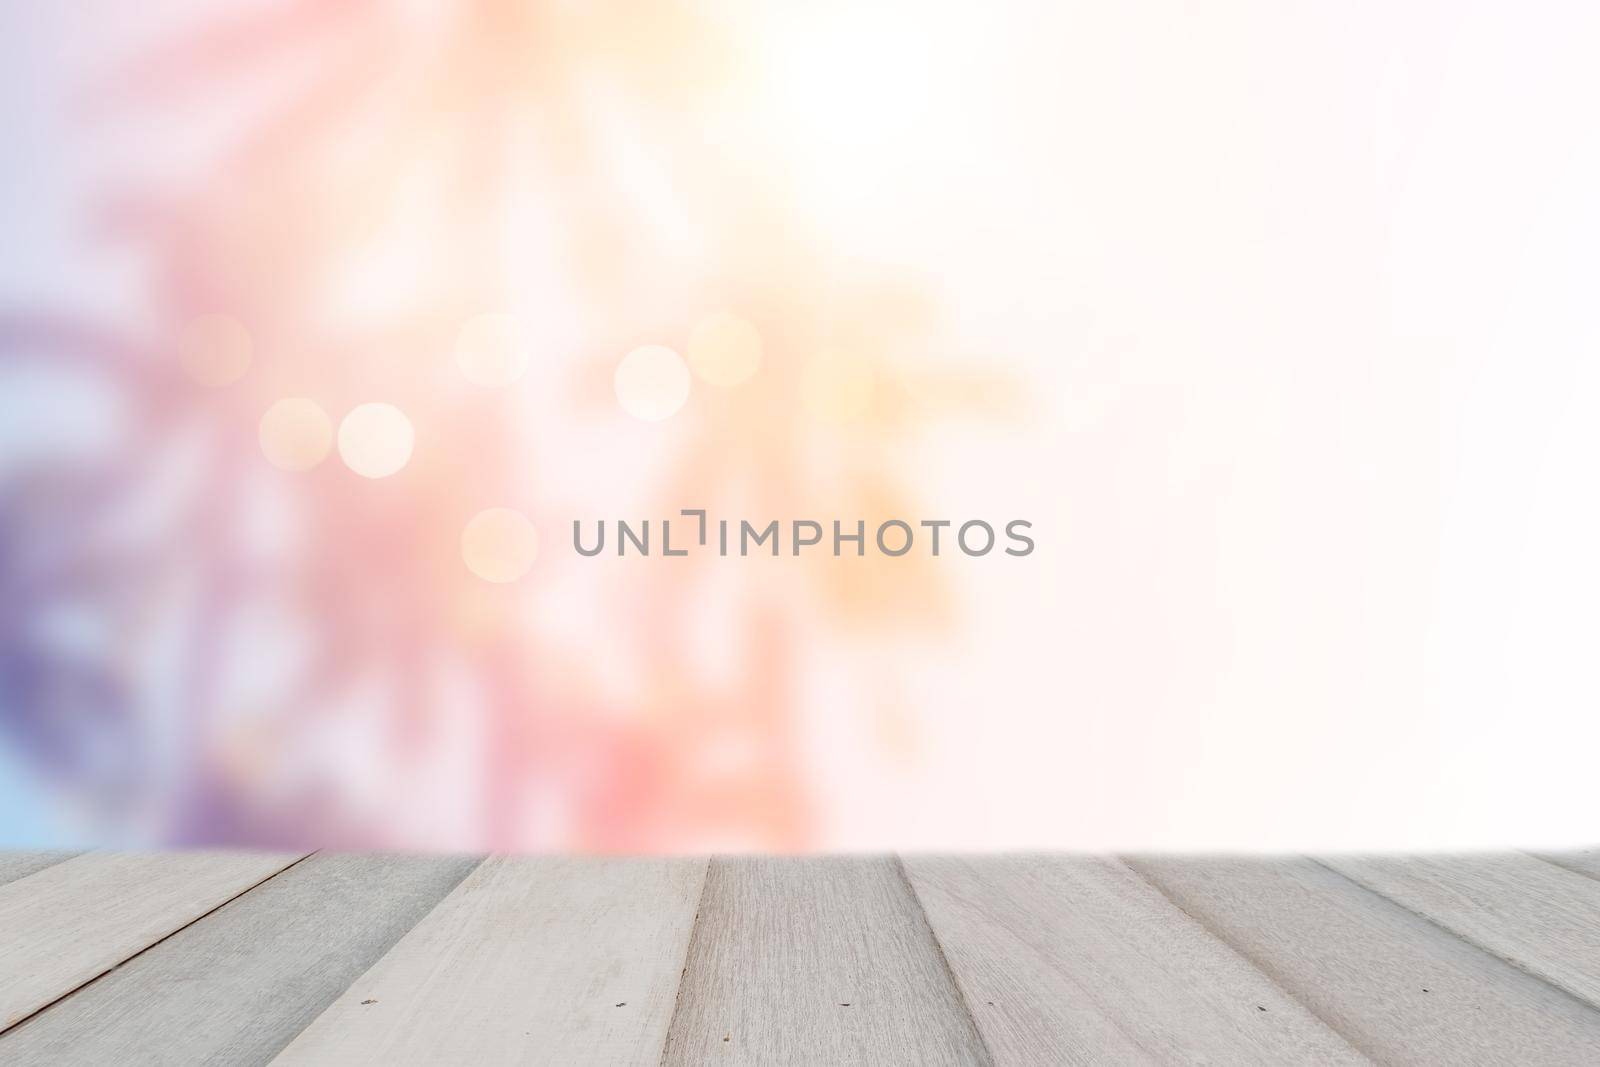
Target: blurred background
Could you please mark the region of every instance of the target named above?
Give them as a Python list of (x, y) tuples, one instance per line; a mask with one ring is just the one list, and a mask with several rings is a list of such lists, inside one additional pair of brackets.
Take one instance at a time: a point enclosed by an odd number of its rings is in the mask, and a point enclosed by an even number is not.
[[(1588, 4), (995, 4), (333, 0), (77, 0), (0, 8), (0, 845), (207, 844), (611, 851), (987, 848), (1377, 848), (1593, 842), (1600, 542), (1599, 198), (1600, 9)], [(660, 519), (686, 507), (733, 519), (1029, 519), (1038, 548), (1030, 557), (581, 558), (570, 546), (572, 521)]]

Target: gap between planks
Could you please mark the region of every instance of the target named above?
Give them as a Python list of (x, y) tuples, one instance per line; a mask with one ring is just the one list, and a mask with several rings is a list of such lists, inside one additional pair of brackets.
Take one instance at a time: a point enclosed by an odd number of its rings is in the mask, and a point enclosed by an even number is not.
[(1148, 856), (1130, 858), (1129, 864), (1179, 906), (1207, 926), (1375, 1061), (1444, 1065), (1529, 1062), (1582, 1065), (1600, 1062), (1600, 1014), (1586, 1003), (1340, 873), (1304, 857)]
[(658, 1061), (682, 985), (682, 969), (705, 879), (705, 859), (494, 856), (482, 863), (283, 1049), (274, 1063), (412, 1064), (459, 1063), (650, 1063)]
[[(169, 926), (173, 912), (157, 899), (141, 912), (135, 899), (132, 914), (125, 916), (120, 932), (110, 908), (97, 914), (102, 930), (94, 930), (95, 922), (73, 924), (76, 930), (88, 924), (90, 934), (105, 933), (114, 941), (119, 934), (123, 944), (97, 953), (94, 944), (78, 954), (78, 961), (58, 946), (13, 946), (14, 954), (22, 955), (21, 974), (0, 984), (0, 1037), (106, 974), (307, 858), (307, 854), (285, 856), (261, 854), (242, 856), (194, 853), (186, 857), (199, 863), (241, 863), (252, 860), (266, 872), (258, 878), (250, 871), (248, 882), (237, 888), (224, 886), (220, 899), (206, 898), (195, 913), (179, 904), (177, 924)], [(130, 855), (92, 851), (52, 865), (0, 888), (7, 895), (0, 910), (9, 925), (36, 928), (52, 919), (72, 918), (75, 900), (62, 902), (63, 913), (50, 914), (51, 900), (33, 895), (49, 888), (41, 880), (60, 881), (64, 897), (74, 891), (73, 877), (81, 872), (80, 864), (109, 868), (109, 872), (91, 870), (88, 877), (113, 882), (115, 874), (138, 875), (137, 864), (165, 864), (173, 862), (169, 854)], [(117, 871), (117, 864), (134, 868), (128, 871)], [(17, 968), (15, 957), (6, 961)]]
[(475, 867), (479, 857), (320, 852), (288, 868), (109, 971), (0, 1036), (0, 1063), (22, 1067), (63, 1063), (140, 1063), (155, 1055), (170, 1063), (259, 1064), (269, 1061)]
[(1290, 1000), (1300, 1005), (1305, 1011), (1342, 1038), (1365, 1057), (1374, 1058), (1353, 1034), (1320, 1011), (1308, 998), (1285, 983), (1275, 971), (1267, 967), (1236, 938), (1227, 934), (1221, 927), (1180, 900), (1150, 872), (1147, 866), (1138, 862), (1136, 857), (1129, 855), (1120, 855), (1113, 857), (1170, 904), (1213, 938), (1243, 959)]
[(1350, 1041), (1229, 944), (1175, 904), (1125, 863), (1108, 855), (908, 856), (907, 870), (989, 1047), (999, 1063), (1128, 1063), (1205, 1062), (1271, 1064), (1288, 1062), (1367, 1063)]
[(1316, 857), (1318, 862), (1499, 959), (1583, 1001), (1592, 1008), (1600, 1009), (1600, 927), (1594, 920), (1600, 912), (1600, 883), (1586, 874), (1526, 853), (1482, 853), (1470, 854), (1339, 856)]
[(927, 914), (891, 854), (800, 858), (756, 856), (717, 859), (710, 867), (663, 1060), (666, 1064), (869, 1064), (873, 1063), (988, 1064), (992, 1059), (935, 939)]
[(927, 929), (941, 965), (973, 1030), (978, 1036), (984, 1056), (993, 1064), (994, 1058), (993, 1052), (973, 1010), (964, 988), (950, 963), (948, 954), (905, 864), (904, 855), (896, 853), (894, 857), (896, 869), (921, 917), (922, 925)]

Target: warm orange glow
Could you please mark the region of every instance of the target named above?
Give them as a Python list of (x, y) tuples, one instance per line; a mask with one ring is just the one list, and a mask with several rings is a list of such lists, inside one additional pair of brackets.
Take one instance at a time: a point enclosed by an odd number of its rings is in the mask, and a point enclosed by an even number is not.
[(872, 368), (864, 359), (836, 348), (824, 348), (816, 353), (806, 366), (803, 380), (804, 400), (807, 409), (814, 417), (825, 422), (848, 422), (862, 419), (870, 409), (874, 393), (874, 377)]
[(737, 386), (753, 377), (759, 368), (762, 357), (762, 340), (753, 323), (725, 312), (709, 316), (701, 321), (691, 334), (687, 348), (688, 361), (697, 376), (710, 384), (726, 388)]

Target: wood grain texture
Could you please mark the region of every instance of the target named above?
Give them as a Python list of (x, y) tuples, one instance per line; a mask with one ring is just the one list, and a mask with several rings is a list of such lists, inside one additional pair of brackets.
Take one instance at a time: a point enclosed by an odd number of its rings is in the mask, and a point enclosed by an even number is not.
[(1341, 1037), (1118, 860), (1105, 858), (1017, 857), (907, 857), (908, 873), (997, 1064), (1069, 1063), (1364, 1063), (1365, 1059)]
[(878, 856), (804, 859), (753, 858), (713, 860), (663, 1062), (673, 1064), (742, 1063), (777, 1064), (964, 1064), (988, 1062), (988, 1056), (897, 860)]
[(1532, 854), (1545, 861), (1582, 875), (1600, 880), (1600, 849), (1583, 849), (1558, 852), (1537, 852)]
[(1600, 1064), (1600, 1012), (1329, 869), (1305, 859), (1207, 858), (1131, 858), (1134, 868), (1362, 1050), (1379, 1062), (1450, 1065), (1531, 1063)]
[(42, 850), (0, 852), (0, 886), (12, 882), (69, 859), (78, 854), (70, 851)]
[(193, 852), (156, 854), (86, 853), (0, 887), (0, 1030), (12, 1025), (202, 915), (289, 866), (299, 856), (282, 854)]
[(278, 1052), (405, 934), (478, 863), (476, 858), (319, 854), (299, 863), (0, 1036), (0, 1064), (262, 1064)]
[(290, 1044), (274, 1062), (282, 1064), (470, 1064), (474, 1065), (658, 1063), (705, 875), (706, 861), (498, 857), (487, 860)]
[(1528, 855), (1503, 853), (1470, 855), (1352, 856), (1330, 857), (1322, 861), (1343, 874), (1496, 955), (1596, 1006), (1600, 1001), (1600, 882)]

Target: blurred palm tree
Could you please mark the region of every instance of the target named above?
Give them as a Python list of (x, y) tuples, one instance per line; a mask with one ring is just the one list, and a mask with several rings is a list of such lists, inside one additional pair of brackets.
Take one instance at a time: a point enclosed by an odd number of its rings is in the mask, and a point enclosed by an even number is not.
[[(111, 821), (172, 842), (430, 844), (405, 796), (427, 779), (478, 792), (443, 836), (456, 847), (568, 847), (633, 850), (721, 845), (790, 849), (814, 842), (819, 823), (799, 753), (808, 637), (817, 625), (874, 633), (941, 626), (950, 612), (931, 560), (825, 560), (767, 571), (727, 591), (704, 560), (647, 569), (608, 641), (649, 690), (628, 707), (597, 679), (598, 666), (545, 647), (518, 622), (517, 591), (486, 590), (459, 570), (461, 519), (486, 504), (512, 502), (537, 516), (567, 454), (559, 419), (613, 419), (608, 377), (620, 353), (643, 340), (681, 337), (704, 310), (729, 305), (756, 323), (766, 343), (762, 374), (737, 394), (717, 394), (678, 417), (693, 424), (646, 495), (604, 502), (626, 514), (673, 514), (681, 505), (738, 507), (751, 516), (916, 515), (890, 445), (932, 416), (998, 396), (986, 379), (942, 408), (894, 356), (937, 344), (940, 308), (921, 278), (842, 276), (819, 233), (737, 141), (716, 136), (716, 117), (749, 61), (732, 27), (692, 3), (578, 5), (475, 0), (432, 8), (382, 0), (300, 0), (250, 10), (217, 10), (87, 88), (84, 113), (98, 130), (181, 126), (200, 104), (236, 114), (200, 172), (117, 185), (102, 207), (102, 237), (138, 250), (150, 273), (154, 326), (142, 330), (24, 314), (0, 323), (5, 358), (71, 359), (112, 383), (136, 419), (114, 459), (68, 470), (36, 465), (0, 484), (4, 726), (32, 764)], [(402, 405), (418, 425), (418, 456), (401, 477), (367, 484), (331, 462), (290, 481), (265, 475), (254, 435), (259, 412), (280, 395), (313, 393), (337, 411), (376, 393)], [(504, 397), (458, 397), (439, 383), (457, 329), (474, 314), (507, 308), (571, 325), (534, 368), (554, 428), (529, 436), (526, 411)], [(219, 312), (247, 325), (259, 361), (250, 375), (225, 390), (196, 386), (173, 358), (188, 323)], [(713, 685), (693, 665), (697, 606), (723, 597), (743, 634), (731, 675)], [(241, 702), (236, 667), (263, 612), (288, 619), (299, 655), (273, 659), (273, 678)], [(153, 696), (131, 651), (169, 608), (179, 619), (170, 692)], [(111, 636), (98, 653), (72, 655), (38, 621), (81, 603)], [(461, 719), (479, 733), (482, 757), (470, 774), (444, 769), (438, 751)], [(263, 502), (294, 520), (293, 549), (261, 550), (248, 531)], [(815, 403), (817, 370), (843, 362), (855, 399), (840, 412)], [(352, 792), (348, 733), (381, 770), (367, 794)], [(186, 461), (195, 470), (163, 506), (145, 505)], [(571, 518), (547, 513), (552, 535)]]

